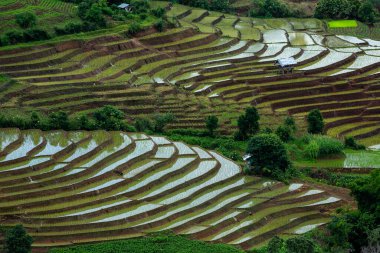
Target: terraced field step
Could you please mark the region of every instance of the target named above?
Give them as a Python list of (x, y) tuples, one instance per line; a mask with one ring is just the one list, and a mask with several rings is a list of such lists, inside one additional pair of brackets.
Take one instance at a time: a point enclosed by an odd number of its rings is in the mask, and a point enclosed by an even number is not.
[(230, 243), (246, 249), (254, 247), (260, 240), (268, 240), (268, 234), (273, 233), (280, 234), (285, 231), (315, 223), (324, 224), (330, 219), (326, 211), (342, 205), (345, 201), (324, 191), (299, 183), (287, 185), (255, 177), (242, 176), (241, 168), (233, 162), (212, 151), (178, 142), (173, 142), (163, 137), (134, 133), (96, 131), (90, 132), (71, 132), (57, 131), (43, 132), (35, 130), (2, 129), (0, 133), (0, 215), (5, 225), (22, 223), (35, 240), (33, 246), (40, 248), (102, 240), (136, 237), (151, 232), (170, 229), (179, 234), (188, 234), (198, 239)]

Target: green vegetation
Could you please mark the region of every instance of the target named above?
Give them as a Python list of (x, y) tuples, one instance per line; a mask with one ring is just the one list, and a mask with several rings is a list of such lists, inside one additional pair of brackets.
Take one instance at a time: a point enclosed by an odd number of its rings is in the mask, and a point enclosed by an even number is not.
[(101, 253), (109, 252), (118, 253), (130, 252), (137, 253), (151, 253), (155, 252), (176, 253), (242, 253), (242, 251), (231, 246), (220, 244), (210, 244), (198, 241), (191, 240), (183, 236), (180, 236), (168, 234), (158, 234), (140, 238), (117, 241), (105, 242), (85, 245), (61, 248), (53, 249), (49, 250), (49, 253), (86, 253), (84, 252)]
[(275, 178), (281, 178), (280, 174), (285, 174), (291, 165), (285, 146), (277, 136), (273, 134), (261, 134), (254, 136), (250, 139), (246, 153), (250, 156), (248, 159), (249, 168), (248, 172), (254, 174), (258, 175), (271, 176)]
[(310, 111), (307, 116), (308, 129), (308, 133), (313, 134), (321, 134), (323, 133), (324, 125), (324, 121), (323, 117), (321, 113), (318, 109), (314, 109)]
[(245, 110), (245, 114), (238, 117), (238, 130), (235, 134), (234, 138), (236, 139), (234, 140), (246, 140), (251, 136), (255, 134), (259, 131), (259, 123), (260, 117), (258, 112), (256, 108), (254, 107), (250, 107)]
[(8, 253), (30, 253), (31, 251), (31, 246), (33, 242), (32, 236), (28, 235), (26, 231), (22, 225), (16, 225), (8, 230), (5, 237), (5, 251)]
[(212, 115), (212, 116), (207, 117), (206, 120), (206, 127), (208, 130), (210, 136), (214, 136), (215, 131), (218, 127), (219, 126), (218, 122), (218, 118), (217, 117)]
[(328, 22), (328, 26), (331, 28), (346, 28), (357, 27), (358, 25), (356, 21), (357, 20), (333, 20), (335, 21), (330, 21)]

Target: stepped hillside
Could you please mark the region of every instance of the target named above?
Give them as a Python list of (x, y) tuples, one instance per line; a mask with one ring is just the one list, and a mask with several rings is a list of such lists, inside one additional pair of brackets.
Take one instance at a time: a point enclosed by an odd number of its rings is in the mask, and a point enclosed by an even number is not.
[[(323, 21), (312, 19), (254, 19), (207, 11), (180, 5), (169, 6), (167, 2), (153, 2), (154, 7), (166, 7), (169, 18), (174, 19), (179, 27), (160, 33), (149, 30), (132, 39), (125, 38), (125, 31), (116, 29), (90, 40), (70, 40), (59, 43), (41, 44), (31, 47), (0, 50), (0, 72), (18, 81), (19, 85), (4, 85), (0, 97), (2, 108), (18, 108), (47, 111), (64, 110), (73, 114), (82, 112), (91, 113), (94, 108), (107, 104), (114, 105), (126, 112), (131, 121), (137, 117), (160, 113), (173, 112), (178, 120), (169, 127), (176, 128), (204, 128), (204, 117), (212, 114), (219, 117), (224, 132), (232, 133), (237, 117), (246, 106), (253, 105), (259, 109), (262, 116), (262, 126), (273, 126), (273, 122), (281, 122), (277, 119), (290, 113), (297, 119), (299, 126), (303, 124), (306, 113), (313, 108), (319, 108), (326, 120), (326, 131), (335, 138), (350, 134), (366, 144), (377, 144), (380, 137), (380, 86), (378, 81), (380, 74), (380, 42), (370, 39), (336, 35), (327, 32)], [(273, 63), (279, 58), (294, 57), (298, 63), (293, 74), (280, 75)]]
[(318, 189), (306, 184), (295, 183), (288, 185), (260, 178), (243, 176), (240, 167), (233, 162), (214, 152), (176, 142), (172, 142), (163, 137), (134, 133), (96, 131), (92, 132), (69, 132), (59, 131), (43, 132), (36, 130), (3, 129), (0, 133), (0, 214), (4, 226), (22, 223), (34, 240), (33, 248), (38, 252), (53, 246), (136, 237), (152, 232), (170, 229), (179, 234), (185, 234), (204, 241), (229, 243), (247, 249), (260, 245), (275, 235), (289, 237), (306, 232), (329, 221), (330, 214), (333, 209), (349, 203), (345, 195), (324, 188)]

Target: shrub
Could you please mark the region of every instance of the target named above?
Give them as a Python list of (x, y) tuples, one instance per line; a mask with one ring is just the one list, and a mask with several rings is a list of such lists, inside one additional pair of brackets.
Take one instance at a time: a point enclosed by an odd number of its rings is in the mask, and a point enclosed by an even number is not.
[(162, 32), (164, 30), (165, 26), (165, 24), (163, 20), (161, 19), (157, 21), (154, 25), (154, 27), (158, 30), (156, 31)]
[(5, 248), (6, 252), (11, 253), (27, 253), (31, 252), (31, 246), (33, 242), (32, 236), (28, 235), (26, 231), (22, 225), (16, 225), (16, 226), (12, 228), (6, 233), (5, 240)]
[(164, 129), (166, 125), (174, 121), (175, 120), (175, 116), (172, 114), (170, 113), (166, 113), (168, 114), (163, 114), (155, 115), (154, 118), (154, 132), (160, 133), (164, 132)]
[(238, 119), (238, 131), (235, 135), (235, 139), (238, 140), (245, 140), (251, 135), (256, 134), (259, 130), (259, 121), (260, 117), (256, 108), (252, 107), (250, 107), (245, 110), (245, 114), (240, 116)]
[(25, 12), (16, 15), (16, 22), (21, 28), (26, 29), (24, 28), (29, 28), (35, 26), (36, 24), (37, 19), (34, 13), (29, 12)]
[(268, 253), (282, 253), (284, 252), (284, 248), (285, 242), (284, 240), (277, 236), (275, 236), (269, 241), (267, 249)]
[(331, 137), (320, 135), (316, 135), (312, 137), (315, 140), (319, 147), (319, 157), (329, 155), (333, 155), (340, 154), (343, 152), (344, 146), (339, 140), (331, 138)]
[(307, 118), (308, 128), (308, 132), (312, 134), (322, 134), (323, 132), (324, 126), (324, 122), (323, 117), (321, 113), (318, 109), (313, 109), (308, 113)]
[(313, 241), (303, 236), (296, 236), (298, 237), (291, 238), (286, 241), (286, 246), (287, 252), (298, 253), (314, 253), (315, 251), (315, 245)]
[(258, 134), (260, 135), (253, 136), (250, 140), (246, 152), (251, 155), (248, 161), (254, 173), (264, 175), (270, 176), (275, 170), (286, 171), (291, 166), (290, 161), (288, 157), (286, 149), (284, 145), (279, 138), (279, 137), (273, 134)]
[(282, 18), (291, 16), (291, 12), (287, 5), (277, 0), (258, 0), (260, 1), (255, 1), (255, 7), (250, 12), (250, 16), (255, 17), (277, 18)]
[(148, 131), (146, 130), (152, 131), (153, 129), (152, 123), (149, 119), (145, 118), (137, 118), (134, 125), (137, 131), (141, 132)]
[(120, 110), (112, 106), (108, 105), (106, 105), (94, 112), (94, 117), (98, 128), (106, 130), (125, 130), (127, 126), (123, 121), (125, 118), (125, 113)]
[(24, 42), (24, 39), (23, 32), (18, 30), (11, 30), (5, 33), (6, 38), (7, 36), (7, 41), (11, 44), (15, 44), (19, 43)]
[(362, 150), (366, 148), (364, 145), (358, 144), (354, 137), (345, 137), (344, 141), (344, 145), (347, 149), (348, 148), (356, 150)]
[(69, 130), (69, 121), (67, 113), (62, 111), (57, 111), (59, 112), (54, 112), (50, 114), (49, 115), (49, 125), (50, 129), (58, 129)]
[(288, 127), (294, 132), (298, 131), (297, 130), (297, 128), (294, 118), (291, 116), (287, 116), (284, 121), (284, 125)]
[(62, 35), (78, 33), (83, 31), (84, 29), (84, 28), (83, 24), (79, 23), (75, 23), (71, 22), (69, 23), (68, 23), (62, 28), (58, 27), (54, 27), (55, 33), (58, 35)]
[(134, 23), (131, 23), (128, 29), (128, 33), (131, 35), (135, 35), (136, 34), (142, 30), (142, 28), (140, 24), (141, 23), (136, 22), (132, 22)]
[(33, 29), (28, 29), (24, 31), (23, 36), (25, 42), (34, 41), (46, 40), (51, 38), (51, 36), (45, 31), (41, 29), (31, 28)]
[(305, 146), (304, 153), (307, 158), (312, 159), (317, 159), (319, 156), (319, 146), (315, 140), (312, 140)]
[(214, 136), (214, 133), (216, 129), (217, 129), (219, 125), (218, 123), (218, 119), (217, 117), (212, 115), (213, 116), (208, 116), (206, 119), (206, 127), (208, 130), (208, 132), (210, 136)]
[(280, 125), (276, 130), (276, 135), (284, 142), (288, 142), (292, 140), (293, 138), (292, 131), (289, 126)]
[(370, 1), (367, 0), (362, 2), (358, 10), (358, 19), (366, 23), (372, 24), (375, 22), (376, 14), (375, 9), (373, 5)]
[(152, 15), (156, 16), (158, 18), (163, 18), (165, 14), (165, 9), (163, 8), (159, 8), (151, 10)]

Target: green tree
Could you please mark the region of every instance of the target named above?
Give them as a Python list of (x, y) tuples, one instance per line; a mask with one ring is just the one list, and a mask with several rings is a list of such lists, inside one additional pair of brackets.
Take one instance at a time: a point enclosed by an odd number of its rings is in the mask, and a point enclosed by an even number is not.
[(287, 116), (284, 121), (284, 125), (289, 127), (294, 133), (297, 131), (297, 127), (294, 119), (292, 116)]
[(254, 136), (250, 139), (246, 153), (250, 154), (251, 156), (248, 161), (252, 171), (256, 174), (265, 175), (269, 176), (278, 171), (285, 171), (289, 168), (291, 164), (287, 154), (286, 148), (282, 142), (279, 137), (274, 134), (260, 134)]
[(310, 239), (307, 238), (303, 236), (296, 236), (298, 237), (291, 238), (286, 241), (286, 246), (287, 252), (296, 253), (314, 253), (316, 248), (314, 242)]
[(292, 131), (290, 127), (284, 125), (280, 125), (276, 130), (276, 135), (284, 142), (288, 142), (292, 140), (293, 138)]
[(380, 222), (380, 169), (376, 169), (371, 172), (370, 177), (365, 178), (361, 178), (357, 180), (353, 183), (351, 188), (352, 194), (358, 202), (358, 206), (360, 211), (374, 214), (377, 222)]
[(154, 132), (160, 133), (164, 132), (164, 129), (166, 125), (174, 121), (175, 120), (175, 116), (172, 114), (170, 113), (166, 113), (168, 114), (163, 114), (155, 115), (154, 118)]
[(125, 119), (125, 113), (120, 110), (110, 105), (106, 105), (99, 109), (94, 113), (94, 117), (96, 121), (96, 125), (101, 129), (108, 130), (123, 130), (127, 127), (123, 120)]
[(235, 135), (235, 139), (238, 140), (244, 140), (248, 139), (248, 137), (259, 132), (259, 121), (260, 117), (258, 112), (256, 108), (254, 107), (250, 107), (245, 110), (245, 114), (238, 117), (238, 131)]
[(35, 26), (36, 24), (37, 19), (35, 14), (30, 12), (25, 12), (16, 15), (16, 22), (20, 27), (26, 29), (24, 28), (29, 28)]
[(268, 244), (268, 248), (267, 249), (268, 253), (284, 253), (284, 251), (285, 241), (279, 237), (278, 236), (274, 236), (269, 242)]
[(322, 115), (319, 109), (313, 109), (308, 113), (307, 118), (308, 128), (308, 132), (312, 134), (322, 134), (324, 129), (324, 120)]
[(366, 23), (372, 24), (375, 22), (376, 14), (375, 9), (373, 5), (370, 1), (367, 0), (362, 2), (358, 10), (358, 19)]
[(11, 253), (27, 253), (31, 252), (31, 246), (33, 242), (32, 236), (28, 235), (26, 231), (22, 225), (16, 225), (16, 226), (12, 228), (6, 233), (5, 240), (5, 248), (6, 252)]
[(228, 0), (210, 0), (210, 9), (215, 11), (228, 12), (230, 9), (230, 1)]
[(57, 111), (59, 112), (54, 112), (49, 114), (49, 128), (52, 129), (58, 129), (69, 130), (69, 121), (67, 113), (62, 111)]
[(216, 116), (212, 115), (213, 116), (208, 116), (206, 119), (206, 127), (208, 130), (210, 136), (214, 136), (214, 133), (215, 131), (218, 127), (219, 126), (218, 119)]
[(39, 129), (41, 125), (41, 119), (38, 113), (34, 111), (33, 111), (31, 115), (31, 128), (35, 129)]
[(152, 131), (153, 129), (152, 123), (149, 119), (145, 118), (137, 118), (134, 125), (137, 131), (141, 132), (148, 131), (146, 130)]

